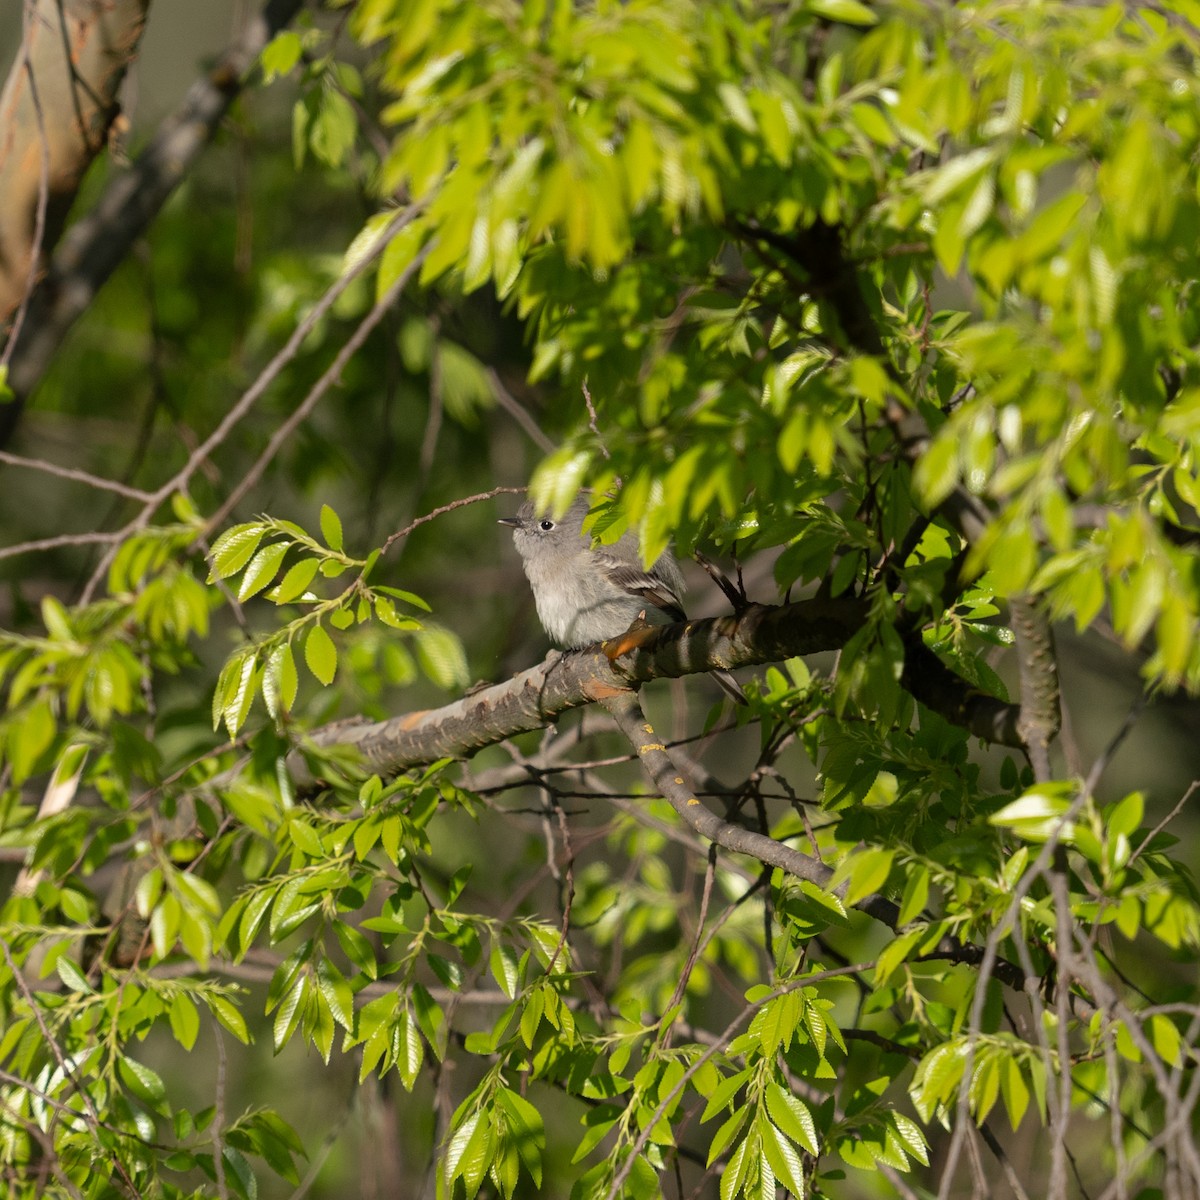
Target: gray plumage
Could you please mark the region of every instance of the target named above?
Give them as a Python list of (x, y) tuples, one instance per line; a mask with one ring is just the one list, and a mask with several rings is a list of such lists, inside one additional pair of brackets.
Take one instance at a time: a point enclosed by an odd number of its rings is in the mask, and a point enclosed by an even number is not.
[[(578, 496), (561, 519), (537, 515), (532, 501), (526, 501), (515, 516), (499, 520), (510, 528), (533, 592), (538, 616), (549, 637), (566, 648), (576, 648), (620, 637), (642, 613), (652, 625), (686, 621), (680, 598), (685, 586), (679, 567), (670, 552), (664, 553), (647, 569), (643, 568), (638, 537), (630, 531), (610, 545), (594, 544), (581, 527), (590, 507), (587, 498)], [(739, 703), (747, 703), (735, 679), (725, 670), (709, 672), (720, 686)]]

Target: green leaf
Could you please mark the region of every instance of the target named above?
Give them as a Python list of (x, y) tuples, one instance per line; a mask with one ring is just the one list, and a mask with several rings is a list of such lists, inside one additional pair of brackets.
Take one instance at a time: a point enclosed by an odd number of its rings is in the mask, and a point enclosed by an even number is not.
[(303, 50), (303, 43), (299, 34), (290, 30), (283, 30), (275, 35), (262, 51), (260, 61), (265, 83), (269, 84), (280, 76), (289, 74), (299, 61)]
[(93, 989), (75, 963), (63, 955), (55, 961), (55, 969), (63, 983), (70, 991), (80, 993), (91, 993)]
[(246, 1024), (239, 1010), (223, 995), (207, 993), (202, 997), (210, 1010), (219, 1022), (241, 1042), (248, 1045), (251, 1040)]
[(541, 1188), (542, 1178), (541, 1151), (545, 1148), (546, 1140), (543, 1118), (536, 1108), (523, 1097), (506, 1087), (497, 1088), (496, 1099), (506, 1116), (510, 1137), (516, 1146), (519, 1157), (537, 1187)]
[(198, 1035), (200, 1024), (199, 1015), (195, 1004), (186, 993), (179, 993), (173, 999), (168, 1013), (171, 1030), (177, 1042), (186, 1050), (192, 1050)]
[(338, 969), (326, 958), (322, 958), (317, 965), (317, 985), (329, 1006), (334, 1019), (346, 1030), (352, 1031), (354, 1023), (353, 994), (347, 981)]
[(325, 543), (333, 550), (339, 552), (343, 551), (343, 535), (342, 524), (337, 514), (328, 504), (323, 504), (320, 513), (320, 526)]
[(829, 20), (857, 26), (870, 26), (878, 23), (879, 17), (873, 10), (859, 0), (805, 0), (804, 7), (807, 11)]
[(720, 1200), (732, 1200), (740, 1190), (747, 1174), (750, 1160), (750, 1138), (748, 1135), (740, 1144), (729, 1160), (721, 1177), (719, 1191)]
[(451, 690), (464, 687), (471, 681), (466, 658), (460, 638), (439, 626), (429, 624), (423, 627), (415, 636), (415, 646), (418, 659), (427, 676), (438, 686), (446, 690)]
[(515, 997), (519, 979), (516, 960), (511, 951), (498, 940), (493, 940), (489, 962), (492, 974), (504, 994), (511, 999)]
[(1168, 1066), (1177, 1067), (1181, 1065), (1183, 1040), (1177, 1028), (1166, 1014), (1153, 1014), (1149, 1021), (1148, 1033), (1150, 1041), (1156, 1052)]
[(291, 544), (285, 541), (269, 543), (258, 551), (248, 564), (237, 593), (239, 601), (245, 601), (265, 588), (271, 583)]
[[(850, 861), (849, 884), (844, 900), (846, 904), (852, 906), (869, 895), (879, 892), (885, 886), (895, 855), (895, 850), (876, 848), (871, 848), (854, 855)], [(839, 874), (844, 874), (843, 868), (839, 868)]]
[(783, 1183), (793, 1197), (802, 1199), (805, 1195), (803, 1167), (800, 1156), (792, 1142), (771, 1121), (760, 1121), (758, 1125), (761, 1132), (763, 1149), (777, 1179)]
[(303, 595), (308, 589), (320, 566), (320, 560), (315, 558), (306, 558), (294, 563), (284, 575), (278, 586), (269, 593), (269, 598), (279, 605), (288, 603)]
[(1113, 807), (1107, 817), (1107, 825), (1110, 838), (1122, 835), (1130, 837), (1140, 828), (1144, 813), (1144, 798), (1141, 792), (1132, 792)]
[(53, 744), (57, 733), (57, 724), (49, 698), (34, 700), (17, 714), (10, 718), (7, 734), (7, 754), (15, 782), (21, 784), (34, 773), (43, 757)]
[(1073, 803), (1065, 793), (1072, 791), (1072, 785), (1064, 784), (1059, 786), (1032, 790), (1006, 805), (988, 818), (990, 825), (1012, 829), (1018, 836), (1031, 841), (1044, 841), (1056, 832), (1061, 840), (1070, 841), (1073, 835), (1073, 828), (1063, 820)]
[(924, 865), (911, 865), (901, 901), (898, 922), (901, 927), (916, 919), (923, 911), (928, 901), (930, 881), (929, 871)]
[(324, 686), (329, 686), (336, 676), (338, 655), (336, 647), (329, 635), (320, 624), (315, 624), (309, 632), (304, 645), (304, 654), (306, 665), (319, 682)]
[(914, 486), (925, 504), (931, 509), (937, 507), (950, 493), (958, 483), (958, 443), (952, 436), (940, 435), (933, 440), (929, 447), (916, 463), (913, 474)]
[(123, 1081), (138, 1098), (156, 1108), (166, 1097), (166, 1088), (160, 1076), (150, 1068), (126, 1055), (118, 1059), (118, 1069)]
[(750, 1075), (750, 1069), (745, 1069), (724, 1078), (712, 1091), (701, 1118), (701, 1122), (706, 1122), (725, 1109), (748, 1079)]
[(768, 1083), (765, 1094), (767, 1109), (774, 1123), (793, 1141), (815, 1157), (819, 1153), (816, 1129), (811, 1113), (806, 1105), (776, 1082)]
[(232, 576), (242, 569), (254, 554), (268, 527), (256, 522), (234, 526), (219, 537), (212, 547), (210, 555), (211, 566), (208, 578), (209, 583)]
[(290, 641), (284, 647), (278, 662), (278, 693), (282, 712), (290, 712), (294, 706), (298, 691), (298, 674)]
[(750, 1105), (742, 1105), (734, 1110), (732, 1114), (718, 1129), (711, 1139), (706, 1162), (706, 1166), (711, 1166), (726, 1150), (744, 1126), (750, 1114)]
[(42, 598), (41, 607), (43, 622), (50, 637), (56, 641), (69, 642), (75, 638), (70, 626), (70, 620), (65, 608), (59, 600), (51, 595), (47, 595)]
[(1023, 1077), (1019, 1063), (1015, 1056), (1007, 1056), (1001, 1061), (1000, 1076), (1000, 1091), (1013, 1131), (1017, 1129), (1029, 1104), (1030, 1093)]

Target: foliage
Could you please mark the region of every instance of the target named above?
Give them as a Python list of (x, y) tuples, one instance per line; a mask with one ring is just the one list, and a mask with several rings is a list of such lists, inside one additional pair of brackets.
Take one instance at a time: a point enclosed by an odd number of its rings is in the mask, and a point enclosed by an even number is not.
[[(210, 251), (171, 213), (160, 236), (173, 416), (189, 433), (131, 464), (142, 491), (81, 585), (69, 566), (0, 636), (0, 848), (11, 853), (0, 937), (0, 1171), (11, 1196), (285, 1196), (333, 1145), (297, 1131), (284, 1101), (193, 1100), (172, 1047), (224, 1057), (313, 1047), (312, 1079), (348, 1058), (363, 1094), (394, 1080), (438, 1121), (422, 1146), (440, 1197), (865, 1196), (875, 1187), (947, 1189), (977, 1148), (1011, 1172), (1035, 1145), (1052, 1163), (1038, 1189), (1057, 1198), (1119, 1178), (1122, 1194), (1194, 1195), (1200, 905), (1187, 840), (1168, 830), (1188, 800), (1105, 781), (1119, 739), (1041, 759), (1059, 712), (1053, 653), (1021, 630), (1029, 611), (1121, 648), (1123, 704), (1200, 690), (1200, 192), (1200, 6), (825, 1), (651, 0), (578, 6), (565, 0), (355, 0), (338, 21), (284, 32), (262, 54), (263, 105), (294, 87), (290, 158), (257, 182), (266, 209), (317, 180), (341, 201), (361, 185), (385, 211), (337, 228), (342, 256), (271, 245), (239, 290), (246, 361), (227, 364), (230, 314), (187, 293), (187, 269)], [(758, 673), (736, 718), (709, 727), (742, 777), (694, 782), (711, 807), (810, 856), (825, 884), (699, 844), (625, 763), (637, 756), (588, 723), (382, 777), (307, 736), (338, 714), (382, 716), (448, 700), (483, 669), (529, 661), (504, 628), (531, 619), (488, 574), (486, 518), (421, 548), (418, 530), (376, 546), (384, 475), (408, 512), (478, 490), (479, 477), (513, 470), (508, 411), (525, 403), (561, 438), (532, 477), (538, 501), (561, 509), (581, 487), (619, 492), (596, 532), (639, 531), (646, 558), (705, 545), (745, 564), (765, 603), (798, 591), (867, 606), (833, 668), (792, 658)], [(271, 397), (252, 453), (229, 444), (209, 477), (195, 445), (295, 328), (285, 390), (302, 396), (355, 326), (418, 263), (420, 288), (345, 373), (342, 393), (267, 473), (269, 514), (209, 528), (244, 474), (279, 452), (287, 397)], [(1023, 746), (980, 747), (963, 717), (972, 695), (1013, 694)], [(919, 705), (910, 673), (918, 651), (933, 651), (960, 687), (956, 713)], [(80, 422), (88, 404), (70, 374), (106, 335), (100, 323), (47, 383), (45, 404)], [(510, 396), (500, 375), (515, 359), (534, 390)], [(701, 725), (679, 690), (670, 703), (689, 739)], [(366, 362), (392, 372), (387, 409)], [(321, 791), (297, 790), (300, 761)]]

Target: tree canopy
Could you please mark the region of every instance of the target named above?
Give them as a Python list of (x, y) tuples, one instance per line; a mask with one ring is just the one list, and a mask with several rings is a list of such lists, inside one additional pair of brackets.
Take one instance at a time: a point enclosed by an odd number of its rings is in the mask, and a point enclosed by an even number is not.
[[(270, 0), (153, 130), (118, 115), (145, 24), (174, 19), (147, 1), (30, 0), (0, 105), (0, 464), (5, 480), (0, 628), (0, 1182), (11, 1197), (569, 1197), (573, 1200), (990, 1195), (1182, 1200), (1200, 1195), (1200, 896), (1194, 879), (1200, 662), (1200, 3), (662, 0)], [(692, 619), (548, 657), (516, 553), (497, 525), (528, 487), (547, 513), (588, 492), (600, 542), (636, 530), (647, 564), (670, 548), (688, 563)], [(736, 669), (747, 704), (719, 702), (704, 672)]]

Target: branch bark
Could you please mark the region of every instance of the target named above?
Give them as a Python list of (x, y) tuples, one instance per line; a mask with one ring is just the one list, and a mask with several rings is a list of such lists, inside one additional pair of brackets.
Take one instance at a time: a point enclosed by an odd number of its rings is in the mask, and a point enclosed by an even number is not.
[[(91, 303), (98, 290), (124, 258), (211, 141), (231, 104), (242, 90), (247, 75), (265, 44), (303, 8), (303, 0), (270, 0), (208, 72), (191, 87), (177, 111), (167, 119), (130, 169), (116, 174), (92, 211), (75, 223), (62, 240), (31, 297), (27, 314), (7, 350), (10, 365), (9, 384), (16, 398), (0, 407), (0, 445), (10, 437), (25, 400), (33, 392), (68, 330)], [(110, 0), (75, 0), (74, 6), (107, 10), (131, 6)], [(56, 0), (40, 0), (39, 8), (56, 9)], [(63, 192), (64, 211), (74, 192)], [(56, 113), (47, 122), (64, 119)]]
[(1050, 623), (1044, 612), (1033, 598), (1022, 597), (1010, 600), (1010, 618), (1016, 638), (1020, 677), (1020, 711), (1018, 729), (1038, 782), (1044, 782), (1052, 777), (1049, 748), (1061, 725), (1060, 700), (1056, 656)]
[(117, 90), (139, 47), (149, 0), (34, 0), (26, 6), (23, 40), (0, 96), (0, 233), (0, 325), (7, 325), (20, 305), (48, 247), (54, 244), (83, 175), (105, 145), (118, 109)]
[[(781, 606), (749, 605), (742, 614), (635, 630), (606, 644), (566, 654), (552, 653), (544, 662), (503, 683), (484, 688), (441, 708), (414, 712), (379, 723), (341, 723), (318, 730), (308, 740), (308, 746), (319, 751), (337, 746), (352, 748), (368, 771), (386, 776), (445, 757), (467, 757), (506, 738), (545, 727), (571, 708), (602, 702), (650, 680), (762, 664), (840, 648), (867, 620), (868, 604), (855, 599), (812, 599)], [(909, 647), (903, 683), (919, 701), (989, 742), (1013, 746), (1023, 745), (1018, 732), (1019, 707), (979, 693), (919, 643)], [(317, 782), (300, 749), (288, 756), (288, 768), (299, 790), (312, 790)]]

